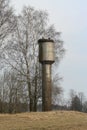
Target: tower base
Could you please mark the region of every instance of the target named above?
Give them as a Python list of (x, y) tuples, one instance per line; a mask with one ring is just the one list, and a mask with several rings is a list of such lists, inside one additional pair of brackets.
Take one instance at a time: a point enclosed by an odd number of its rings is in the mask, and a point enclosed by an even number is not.
[(51, 109), (52, 96), (51, 92), (52, 93), (51, 89), (52, 91), (51, 78), (51, 64), (44, 64), (46, 63), (42, 64), (42, 111), (50, 111)]

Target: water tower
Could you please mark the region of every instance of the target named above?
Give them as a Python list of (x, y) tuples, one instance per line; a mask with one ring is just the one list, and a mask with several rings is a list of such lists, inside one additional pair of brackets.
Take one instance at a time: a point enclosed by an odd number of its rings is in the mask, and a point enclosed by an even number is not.
[(51, 104), (52, 98), (52, 90), (51, 75), (51, 66), (55, 61), (54, 46), (54, 41), (51, 39), (46, 39), (42, 38), (44, 39), (40, 39), (38, 40), (39, 46), (39, 61), (42, 65), (42, 111), (49, 111), (51, 110), (51, 106), (52, 102)]

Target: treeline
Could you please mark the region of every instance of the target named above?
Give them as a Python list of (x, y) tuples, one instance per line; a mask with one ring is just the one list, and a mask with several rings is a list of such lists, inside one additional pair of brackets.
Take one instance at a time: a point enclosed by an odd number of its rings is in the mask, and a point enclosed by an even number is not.
[(61, 102), (61, 100), (62, 96), (59, 100), (60, 100), (59, 104), (53, 105), (53, 110), (66, 110), (71, 111), (69, 110), (76, 111), (83, 112), (87, 113), (87, 101), (85, 96), (83, 92), (78, 92), (78, 93), (72, 89), (71, 91), (70, 89), (70, 92), (69, 99), (65, 100), (64, 97)]
[[(4, 77), (4, 78), (1, 83), (3, 84), (0, 84), (0, 113), (15, 113), (28, 112), (30, 111), (29, 106), (30, 105), (28, 101), (27, 87), (25, 89), (25, 85), (20, 87), (19, 87), (20, 85), (16, 83), (18, 81), (16, 80), (15, 79), (13, 74), (9, 75), (5, 74), (6, 75), (3, 75), (8, 77)], [(52, 110), (64, 110), (71, 111), (69, 110), (83, 112), (87, 113), (87, 103), (86, 98), (82, 92), (77, 93), (73, 90), (70, 90), (70, 95), (69, 99), (65, 100), (63, 96), (63, 94), (61, 88), (59, 88), (55, 90), (59, 91), (55, 97), (55, 100), (54, 97), (55, 94), (53, 90), (52, 108)], [(37, 103), (37, 111), (42, 111), (42, 102), (40, 97)], [(10, 76), (10, 81), (7, 79), (9, 79)], [(9, 85), (8, 82), (8, 80), (9, 81)]]
[(69, 109), (72, 110), (83, 112), (87, 112), (87, 103), (86, 98), (83, 92), (79, 92), (77, 93), (73, 90), (71, 90), (70, 93), (70, 97), (71, 97), (70, 101), (70, 105)]
[[(30, 111), (30, 105), (31, 105), (29, 101), (28, 88), (26, 82), (23, 81), (23, 82), (19, 80), (18, 75), (14, 72), (16, 71), (10, 71), (10, 72), (6, 70), (7, 71), (4, 71), (0, 78), (0, 113), (12, 113), (25, 112)], [(37, 91), (32, 90), (32, 93), (34, 93), (32, 96), (33, 106), (32, 111), (42, 111), (42, 93), (41, 88)], [(57, 100), (58, 102), (57, 97), (59, 97), (62, 93), (63, 92), (62, 88), (56, 85), (57, 83), (57, 82), (53, 80), (52, 97), (52, 101), (54, 105)], [(33, 86), (34, 84), (34, 78), (33, 80), (32, 87), (35, 87)], [(37, 95), (39, 96), (35, 97), (37, 93)]]

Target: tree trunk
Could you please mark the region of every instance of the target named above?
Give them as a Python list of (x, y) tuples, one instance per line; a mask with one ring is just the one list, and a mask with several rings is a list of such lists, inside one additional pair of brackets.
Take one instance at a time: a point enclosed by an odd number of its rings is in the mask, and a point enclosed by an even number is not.
[(31, 89), (31, 85), (29, 81), (28, 82), (28, 95), (30, 102), (29, 101), (29, 106), (30, 112), (33, 111), (33, 101)]

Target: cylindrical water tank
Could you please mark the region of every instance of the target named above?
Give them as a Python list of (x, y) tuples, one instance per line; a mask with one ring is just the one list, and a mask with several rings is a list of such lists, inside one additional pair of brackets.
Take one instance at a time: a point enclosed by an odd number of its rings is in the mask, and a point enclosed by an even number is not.
[(50, 39), (40, 39), (38, 40), (39, 46), (39, 62), (48, 64), (52, 64), (55, 60), (54, 49), (54, 41)]

